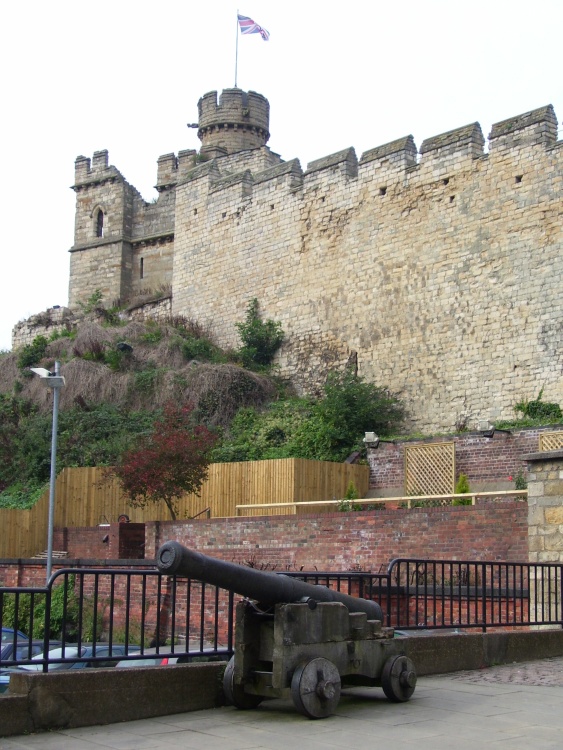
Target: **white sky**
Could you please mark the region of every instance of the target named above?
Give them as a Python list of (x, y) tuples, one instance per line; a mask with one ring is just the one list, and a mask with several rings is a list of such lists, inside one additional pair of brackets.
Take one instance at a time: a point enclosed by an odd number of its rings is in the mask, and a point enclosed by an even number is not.
[(108, 148), (109, 159), (148, 201), (155, 196), (156, 162), (159, 155), (200, 146), (195, 130), (186, 129), (186, 123), (197, 121), (197, 101), (205, 92), (234, 86), (236, 8), (270, 31), (269, 43), (256, 34), (239, 38), (238, 87), (257, 91), (270, 99), (271, 113), (269, 146), (287, 160), (298, 156), (304, 169), (310, 161), (353, 145), (359, 157), (363, 151), (412, 133), (419, 148), (423, 139), (478, 120), (486, 137), (493, 123), (552, 102), (559, 119), (563, 117), (562, 43), (563, 7), (561, 0), (474, 0), (468, 3), (457, 0), (349, 0), (345, 4), (326, 0), (211, 0), (205, 4), (186, 0), (10, 0), (0, 6), (1, 131), (2, 155), (1, 203), (3, 215), (1, 241), (0, 349), (11, 349), (11, 329), (18, 320), (68, 300), (69, 249), (73, 243), (74, 204), (73, 181), (75, 156)]

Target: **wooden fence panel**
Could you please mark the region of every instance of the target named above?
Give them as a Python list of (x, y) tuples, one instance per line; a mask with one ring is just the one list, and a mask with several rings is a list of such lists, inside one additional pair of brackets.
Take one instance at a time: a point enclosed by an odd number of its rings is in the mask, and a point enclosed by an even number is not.
[(446, 443), (436, 443), (407, 446), (405, 450), (405, 495), (439, 495), (453, 492), (455, 484), (455, 445), (453, 441)]
[(558, 431), (554, 432), (549, 432), (541, 433), (539, 437), (539, 452), (545, 451), (560, 450), (563, 448), (563, 431)]
[[(178, 503), (178, 518), (192, 517), (209, 508), (211, 517), (236, 517), (236, 505), (330, 499), (344, 497), (349, 482), (353, 480), (361, 497), (367, 493), (369, 478), (369, 467), (298, 459), (273, 460), (210, 465), (208, 478), (202, 487), (200, 496), (192, 494), (182, 497)], [(55, 491), (55, 527), (90, 527), (103, 523), (117, 522), (120, 515), (126, 514), (132, 522), (143, 522), (169, 519), (169, 513), (164, 503), (138, 508), (131, 507), (114, 478), (104, 479), (104, 469), (100, 467), (84, 468), (64, 468), (58, 476)], [(0, 558), (31, 557), (47, 549), (48, 506), (49, 494), (48, 488), (35, 506), (28, 511), (0, 509)], [(248, 509), (244, 515), (292, 514), (297, 510), (291, 507), (274, 509)], [(325, 510), (325, 506), (317, 506), (316, 513)], [(326, 510), (334, 511), (334, 507), (327, 506)], [(304, 508), (297, 512), (307, 512)]]

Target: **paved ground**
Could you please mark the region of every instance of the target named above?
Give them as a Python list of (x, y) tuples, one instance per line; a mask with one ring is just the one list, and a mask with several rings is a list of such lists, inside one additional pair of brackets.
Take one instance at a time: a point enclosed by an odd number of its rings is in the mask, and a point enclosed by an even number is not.
[(411, 702), (391, 705), (379, 689), (356, 689), (343, 694), (335, 715), (327, 719), (312, 721), (295, 712), (292, 705), (279, 701), (267, 702), (254, 711), (241, 712), (231, 707), (98, 727), (93, 727), (0, 739), (0, 750), (98, 750), (110, 748), (117, 750), (224, 750), (291, 750), (291, 745), (310, 750), (374, 750), (378, 748), (393, 750), (473, 750), (485, 747), (497, 750), (544, 750), (563, 747), (563, 657), (524, 664), (505, 665), (485, 670), (420, 678)]

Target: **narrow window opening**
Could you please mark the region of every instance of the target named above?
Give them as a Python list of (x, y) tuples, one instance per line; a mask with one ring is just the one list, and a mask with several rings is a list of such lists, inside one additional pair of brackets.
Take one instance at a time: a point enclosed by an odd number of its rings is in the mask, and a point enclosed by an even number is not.
[(449, 178), (444, 178), (443, 181), (443, 185), (445, 186), (449, 184)]
[(386, 185), (385, 187), (381, 187), (379, 190), (379, 194), (382, 196), (386, 195), (387, 189)]
[(325, 200), (325, 196), (322, 196), (321, 198), (321, 202), (323, 202), (324, 204)]
[(226, 218), (226, 214), (227, 216), (226, 212), (223, 212), (222, 214), (222, 218)]
[(196, 207), (193, 212), (195, 216), (196, 214), (197, 216), (198, 211)]
[(271, 210), (274, 210), (274, 204), (271, 204), (270, 207)]
[(515, 178), (515, 183), (517, 184), (521, 183), (523, 179), (523, 175), (517, 175)]
[(454, 194), (453, 196), (452, 194), (449, 199), (450, 204), (454, 202), (455, 198)]
[(96, 221), (96, 237), (103, 237), (104, 219), (104, 215), (102, 210), (100, 209), (97, 214)]
[(144, 259), (142, 256), (140, 259), (140, 279), (143, 279), (144, 277)]

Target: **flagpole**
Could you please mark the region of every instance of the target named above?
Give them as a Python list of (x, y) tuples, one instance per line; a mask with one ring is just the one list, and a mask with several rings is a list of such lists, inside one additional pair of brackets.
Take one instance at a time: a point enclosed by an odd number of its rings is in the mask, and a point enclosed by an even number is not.
[(238, 62), (238, 47), (239, 31), (238, 14), (238, 10), (237, 8), (236, 28), (237, 26), (236, 37), (236, 45), (235, 68), (235, 80), (234, 87), (237, 88), (237, 84)]

